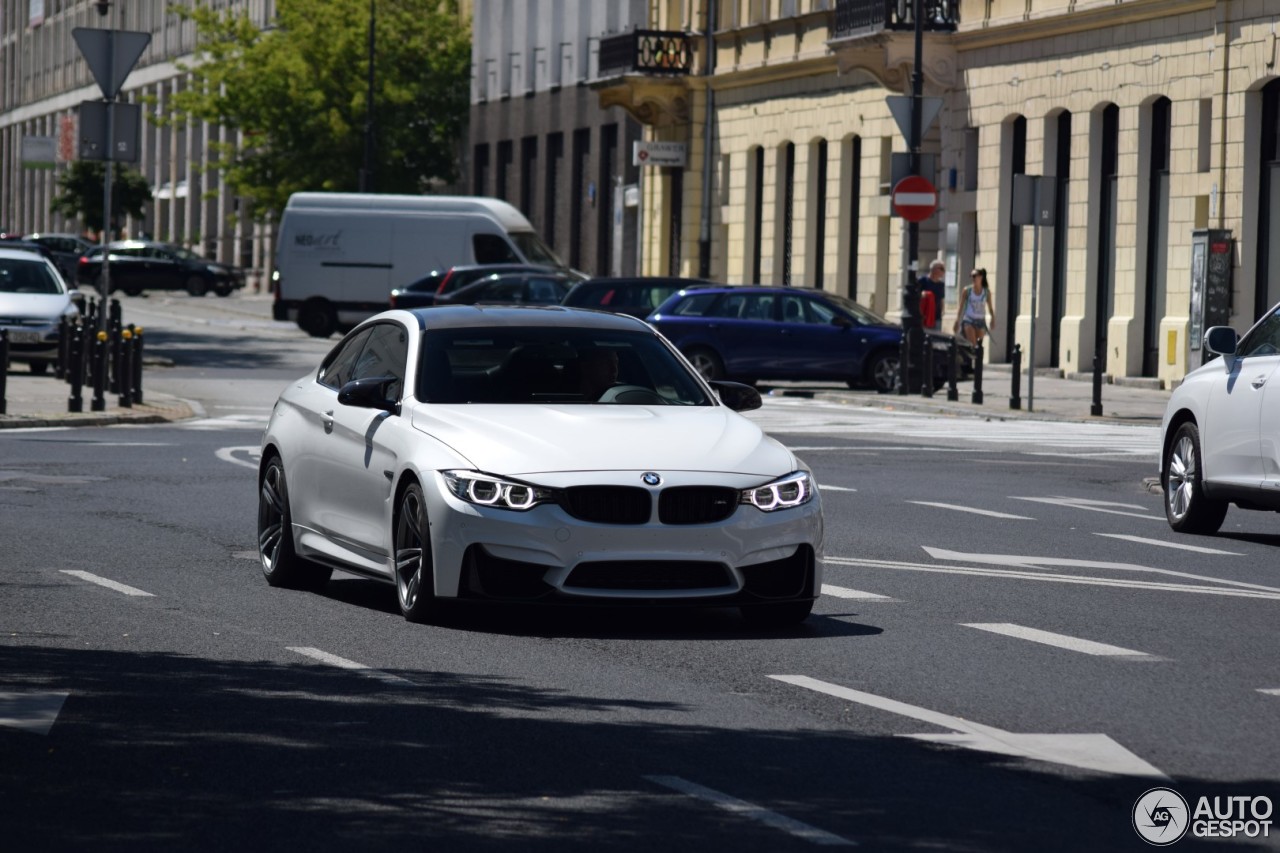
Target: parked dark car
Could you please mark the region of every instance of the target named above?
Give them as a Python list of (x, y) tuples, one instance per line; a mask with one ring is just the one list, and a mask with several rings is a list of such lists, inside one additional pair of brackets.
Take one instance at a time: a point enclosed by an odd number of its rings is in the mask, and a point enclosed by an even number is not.
[[(227, 296), (244, 285), (244, 271), (197, 255), (184, 248), (161, 242), (134, 240), (126, 240), (109, 244), (110, 279), (112, 290), (135, 296), (145, 290), (186, 290), (191, 296), (203, 296), (211, 290), (219, 296)], [(95, 247), (81, 258), (77, 271), (77, 280), (97, 286), (102, 270), (102, 247)]]
[[(719, 286), (680, 290), (646, 319), (679, 348), (705, 378), (754, 382), (765, 379), (810, 381), (839, 380), (852, 388), (869, 386), (884, 394), (896, 389), (899, 376), (899, 351), (903, 329), (844, 296), (807, 287)], [(951, 336), (929, 335), (935, 354), (935, 385), (946, 378), (946, 358)], [(962, 356), (961, 373), (967, 373)]]
[(434, 271), (404, 287), (393, 290), (390, 296), (390, 307), (406, 309), (436, 305), (437, 299), (482, 279), (498, 274), (530, 272), (549, 273), (561, 273), (572, 276), (575, 282), (581, 278), (575, 274), (549, 266), (519, 264), (491, 264), (487, 265), (459, 265), (443, 270)]
[(674, 294), (683, 289), (702, 286), (715, 286), (715, 283), (706, 280), (674, 277), (604, 277), (585, 280), (574, 286), (562, 304), (567, 306), (598, 309), (634, 316), (642, 319), (648, 316)]
[(97, 245), (81, 236), (71, 233), (34, 233), (24, 236), (25, 240), (36, 243), (46, 248), (52, 253), (55, 264), (68, 282), (75, 282), (79, 259)]
[(497, 275), (474, 282), (450, 293), (437, 297), (435, 305), (501, 304), (558, 305), (578, 280), (572, 276), (557, 272), (538, 271)]

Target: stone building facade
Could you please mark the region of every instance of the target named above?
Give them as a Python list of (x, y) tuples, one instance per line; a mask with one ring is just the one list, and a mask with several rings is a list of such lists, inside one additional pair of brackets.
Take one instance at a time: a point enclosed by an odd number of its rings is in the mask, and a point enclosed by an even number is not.
[[(985, 266), (991, 277), (999, 322), (989, 340), (988, 359), (1006, 361), (1015, 343), (1037, 367), (1088, 373), (1097, 354), (1114, 380), (1171, 385), (1195, 365), (1192, 275), (1204, 259), (1193, 251), (1193, 233), (1211, 228), (1232, 276), (1215, 313), (1241, 330), (1280, 297), (1280, 211), (1280, 84), (1276, 67), (1280, 6), (1267, 0), (922, 0), (924, 97), (941, 99), (941, 107), (921, 146), (940, 200), (936, 214), (920, 225), (919, 264), (940, 256), (948, 264), (949, 313), (971, 267)], [(811, 285), (845, 293), (875, 310), (896, 317), (907, 268), (905, 226), (890, 204), (894, 156), (908, 151), (907, 141), (886, 105), (886, 96), (909, 94), (914, 53), (912, 3), (893, 0), (652, 0), (650, 21), (658, 30), (685, 34), (695, 54), (694, 74), (660, 81), (642, 72), (594, 82), (603, 102), (626, 104), (636, 118), (676, 112), (682, 121), (645, 121), (644, 138), (686, 142), (690, 159), (678, 180), (669, 168), (646, 184), (641, 252), (646, 273), (708, 269), (721, 281)], [(1036, 254), (1033, 228), (1011, 225), (1015, 174), (1039, 176), (1056, 191), (1055, 225), (1041, 228)], [(1031, 353), (1033, 286), (1036, 306), (1035, 353)]]
[[(89, 0), (0, 0), (0, 225), (23, 233), (75, 231), (78, 225), (50, 212), (49, 201), (56, 193), (57, 170), (35, 170), (22, 167), (21, 148), (23, 136), (55, 136), (65, 160), (76, 158), (77, 108), (81, 101), (101, 99), (101, 92), (71, 36), (76, 27), (148, 32), (152, 39), (123, 85), (122, 99), (137, 103), (149, 95), (161, 107), (187, 80), (175, 63), (190, 57), (195, 44), (195, 26), (169, 11), (168, 2), (112, 2), (103, 17)], [(121, 228), (131, 236), (145, 235), (187, 246), (206, 256), (247, 268), (255, 285), (269, 277), (272, 251), (270, 230), (237, 216), (238, 199), (220, 190), (219, 173), (207, 169), (211, 142), (230, 139), (228, 129), (198, 121), (170, 128), (157, 127), (146, 119), (150, 107), (144, 107), (138, 162), (130, 164), (151, 183), (154, 197), (140, 220), (126, 219)], [(225, 6), (242, 8), (254, 22), (265, 27), (275, 18), (274, 0), (228, 0)]]

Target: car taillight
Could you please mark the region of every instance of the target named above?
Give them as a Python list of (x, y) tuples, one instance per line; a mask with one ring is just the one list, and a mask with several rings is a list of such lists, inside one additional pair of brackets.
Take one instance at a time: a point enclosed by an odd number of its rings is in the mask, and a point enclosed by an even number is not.
[(395, 293), (392, 293), (389, 298), (390, 306), (394, 310), (397, 306), (397, 297)]

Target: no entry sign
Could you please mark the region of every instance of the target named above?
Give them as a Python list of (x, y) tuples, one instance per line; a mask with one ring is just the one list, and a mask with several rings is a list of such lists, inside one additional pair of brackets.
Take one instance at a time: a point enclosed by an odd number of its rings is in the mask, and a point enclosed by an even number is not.
[(921, 176), (914, 175), (903, 178), (893, 187), (892, 204), (898, 215), (910, 222), (920, 222), (930, 217), (935, 212), (938, 202), (937, 190), (929, 180)]

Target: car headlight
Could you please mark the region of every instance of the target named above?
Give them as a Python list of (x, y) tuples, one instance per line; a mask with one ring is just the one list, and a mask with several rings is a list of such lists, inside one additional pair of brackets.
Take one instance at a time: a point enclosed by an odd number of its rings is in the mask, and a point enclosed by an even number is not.
[(555, 491), (526, 483), (501, 478), (475, 471), (459, 470), (448, 470), (441, 473), (449, 490), (460, 499), (476, 505), (518, 511), (527, 510), (542, 503), (556, 501)]
[(797, 507), (809, 502), (813, 498), (814, 490), (813, 482), (809, 472), (797, 471), (769, 483), (741, 491), (740, 503), (753, 505), (762, 511), (769, 512)]
[(207, 265), (206, 269), (210, 273), (216, 275), (226, 275), (228, 271), (226, 268), (218, 265)]

